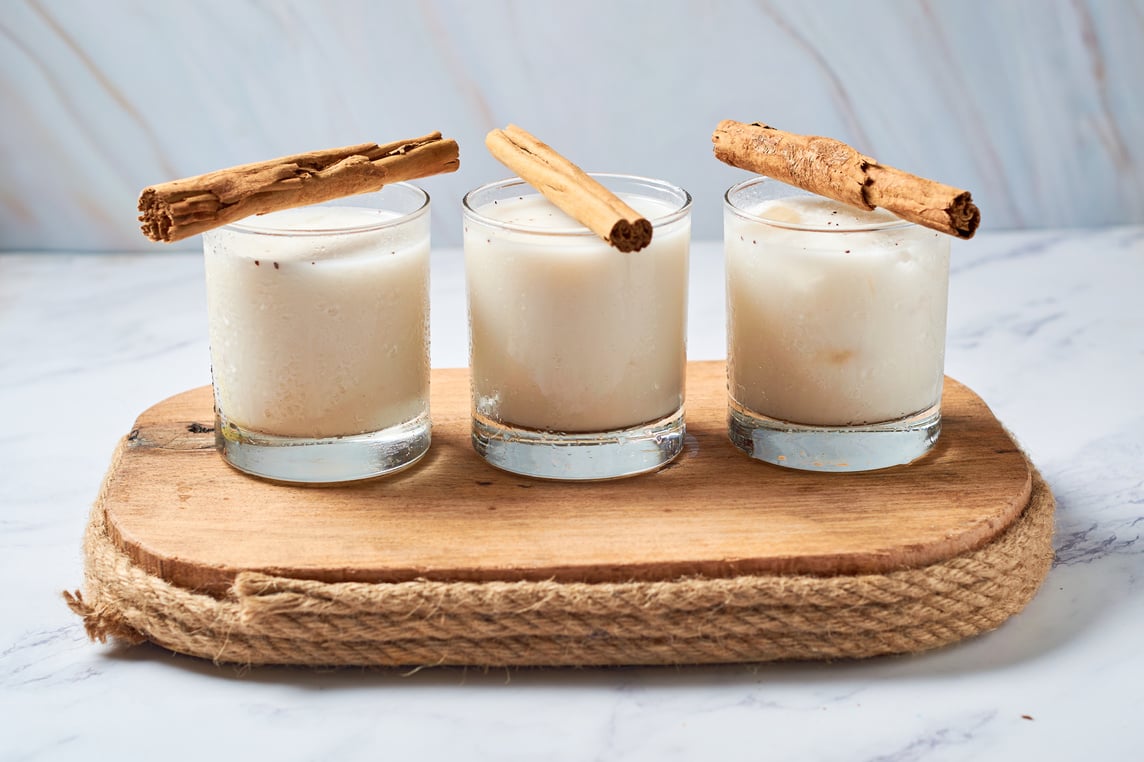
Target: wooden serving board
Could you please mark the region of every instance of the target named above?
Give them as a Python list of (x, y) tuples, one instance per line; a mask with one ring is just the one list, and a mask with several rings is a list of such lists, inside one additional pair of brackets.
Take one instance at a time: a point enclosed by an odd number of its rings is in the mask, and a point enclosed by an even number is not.
[(684, 452), (669, 466), (652, 474), (611, 482), (563, 483), (516, 476), (489, 467), (470, 447), (468, 371), (462, 368), (432, 372), (433, 445), (421, 463), (395, 476), (358, 484), (319, 488), (278, 485), (247, 476), (227, 466), (214, 449), (212, 399), (209, 386), (188, 391), (154, 406), (139, 417), (120, 458), (109, 472), (101, 500), (111, 541), (145, 571), (184, 588), (221, 595), (242, 570), (328, 582), (543, 580), (598, 582), (787, 573), (822, 575), (881, 573), (939, 562), (989, 543), (1018, 517), (1030, 500), (1031, 472), (1022, 453), (980, 398), (955, 380), (945, 380), (942, 435), (933, 451), (912, 465), (859, 474), (825, 474), (788, 470), (751, 460), (726, 439), (724, 363), (700, 362), (688, 367), (687, 436)]

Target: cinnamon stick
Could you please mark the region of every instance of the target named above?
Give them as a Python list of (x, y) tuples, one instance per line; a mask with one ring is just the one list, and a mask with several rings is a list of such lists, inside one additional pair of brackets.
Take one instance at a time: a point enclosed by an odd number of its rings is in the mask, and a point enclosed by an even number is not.
[(980, 213), (969, 192), (883, 165), (846, 144), (830, 138), (788, 133), (760, 123), (746, 124), (724, 119), (712, 134), (715, 156), (727, 164), (768, 176), (817, 194), (866, 210), (881, 207), (908, 221), (963, 239), (972, 238), (980, 222)]
[(610, 191), (552, 148), (521, 128), (511, 124), (502, 130), (496, 129), (486, 135), (486, 145), (493, 156), (539, 191), (556, 206), (622, 252), (640, 251), (651, 242), (653, 230), (651, 223)]
[(288, 156), (272, 160), (247, 164), (147, 187), (141, 193), (138, 204), (143, 233), (153, 241), (173, 242), (252, 215), (323, 202), (351, 195), (375, 191), (384, 185), (458, 170), (459, 150), (455, 140), (442, 138), (439, 131), (422, 137), (379, 145), (369, 143)]

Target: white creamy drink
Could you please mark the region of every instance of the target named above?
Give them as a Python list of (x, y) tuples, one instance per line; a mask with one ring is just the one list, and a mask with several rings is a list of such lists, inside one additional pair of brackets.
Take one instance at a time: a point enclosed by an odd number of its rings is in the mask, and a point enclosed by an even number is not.
[(327, 438), (375, 432), (426, 415), (428, 407), (429, 364), (428, 343), (428, 290), (429, 244), (427, 216), (415, 226), (379, 226), (401, 215), (375, 209), (344, 206), (315, 206), (272, 213), (210, 232), (204, 238), (212, 371), (218, 409), (226, 421), (248, 431), (284, 437)]
[[(622, 199), (656, 226), (651, 244), (639, 252), (622, 253), (590, 233), (583, 227), (530, 188), (522, 187), (519, 195), (480, 205), (465, 221), (465, 250), (470, 312), (472, 377), (475, 413), (494, 421), (529, 429), (560, 432), (604, 432), (629, 428), (671, 416), (680, 410), (684, 396), (687, 285), (690, 221), (677, 202), (619, 192)], [(677, 218), (660, 226), (655, 221), (675, 214)]]
[(728, 209), (724, 225), (729, 321), (728, 350), (728, 390), (734, 404), (780, 421), (817, 426), (842, 426), (892, 421), (923, 412), (939, 403), (942, 390), (949, 261), (949, 237), (905, 222), (882, 210), (866, 212), (816, 196), (793, 196), (741, 208), (748, 218)]

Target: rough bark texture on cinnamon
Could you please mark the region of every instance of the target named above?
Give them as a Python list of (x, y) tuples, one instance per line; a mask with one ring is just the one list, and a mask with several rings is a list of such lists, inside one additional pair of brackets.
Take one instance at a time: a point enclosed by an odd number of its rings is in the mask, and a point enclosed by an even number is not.
[(252, 215), (307, 205), (378, 190), (385, 185), (458, 170), (459, 150), (455, 140), (442, 138), (438, 131), (422, 137), (380, 145), (369, 143), (288, 156), (277, 159), (237, 166), (205, 174), (148, 187), (142, 191), (138, 205), (143, 233), (153, 241), (173, 242)]
[(745, 123), (724, 119), (712, 134), (715, 156), (727, 164), (768, 176), (834, 200), (867, 210), (881, 207), (909, 221), (964, 239), (972, 238), (980, 222), (980, 213), (969, 192), (930, 180), (881, 164), (844, 143), (830, 138), (788, 133), (760, 123)]
[(613, 246), (623, 252), (639, 251), (651, 242), (653, 231), (651, 223), (610, 191), (570, 161), (520, 127), (509, 125), (504, 129), (491, 131), (486, 137), (486, 145), (493, 156), (538, 190), (552, 203)]

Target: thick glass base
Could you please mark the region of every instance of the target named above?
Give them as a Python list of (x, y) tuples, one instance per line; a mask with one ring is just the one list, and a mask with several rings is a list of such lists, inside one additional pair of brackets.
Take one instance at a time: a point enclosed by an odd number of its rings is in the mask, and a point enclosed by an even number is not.
[(682, 451), (685, 432), (682, 408), (671, 416), (649, 423), (623, 430), (587, 433), (560, 433), (518, 428), (480, 416), (474, 416), (472, 423), (472, 443), (477, 452), (490, 464), (505, 471), (527, 476), (557, 480), (584, 481), (616, 479), (654, 471), (671, 461)]
[(829, 472), (854, 472), (875, 470), (910, 463), (928, 452), (937, 441), (941, 428), (940, 404), (906, 418), (894, 421), (843, 427), (807, 426), (778, 420), (749, 411), (732, 403), (728, 409), (728, 433), (733, 444), (753, 458), (784, 467), (803, 470)]
[(431, 429), (428, 412), (411, 421), (376, 432), (342, 437), (318, 438), (279, 437), (245, 430), (220, 416), (216, 416), (215, 440), (217, 448), (230, 465), (248, 474), (280, 482), (307, 484), (325, 484), (357, 481), (394, 473), (412, 465), (426, 453), (430, 445)]

